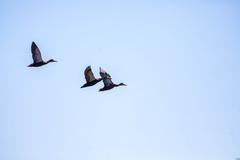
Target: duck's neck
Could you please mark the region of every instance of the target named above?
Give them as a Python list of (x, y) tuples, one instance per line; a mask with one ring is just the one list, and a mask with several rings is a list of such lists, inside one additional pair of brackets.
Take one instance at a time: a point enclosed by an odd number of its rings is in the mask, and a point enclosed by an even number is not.
[(114, 84), (115, 87), (124, 86), (126, 86), (126, 84), (122, 83), (118, 83), (120, 84)]
[(56, 62), (52, 59), (49, 60), (45, 62), (47, 64), (51, 62)]
[(114, 84), (114, 87), (118, 87), (121, 86), (121, 83), (117, 84)]
[(49, 60), (45, 62), (47, 64), (53, 61)]

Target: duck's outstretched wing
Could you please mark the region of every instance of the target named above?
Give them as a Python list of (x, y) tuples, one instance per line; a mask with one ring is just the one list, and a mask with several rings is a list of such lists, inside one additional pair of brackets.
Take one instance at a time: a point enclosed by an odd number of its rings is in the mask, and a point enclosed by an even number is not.
[(104, 70), (100, 67), (100, 76), (102, 77), (105, 88), (106, 87), (110, 86), (114, 84), (111, 79), (111, 76)]
[(38, 63), (43, 61), (41, 55), (41, 53), (39, 49), (35, 43), (36, 42), (32, 42), (31, 48), (32, 56), (34, 63)]
[(96, 79), (92, 71), (91, 66), (89, 66), (85, 69), (84, 73), (86, 81), (89, 82), (96, 80)]
[(110, 78), (111, 80), (111, 77), (105, 70), (100, 67), (99, 70), (100, 68), (100, 75), (103, 79), (106, 78)]

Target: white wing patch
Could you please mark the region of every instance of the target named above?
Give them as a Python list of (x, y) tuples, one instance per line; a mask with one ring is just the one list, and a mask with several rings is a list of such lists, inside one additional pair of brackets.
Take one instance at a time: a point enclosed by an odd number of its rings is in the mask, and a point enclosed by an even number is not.
[(103, 79), (106, 78), (110, 78), (111, 80), (111, 77), (106, 71), (101, 68), (100, 69), (100, 75)]

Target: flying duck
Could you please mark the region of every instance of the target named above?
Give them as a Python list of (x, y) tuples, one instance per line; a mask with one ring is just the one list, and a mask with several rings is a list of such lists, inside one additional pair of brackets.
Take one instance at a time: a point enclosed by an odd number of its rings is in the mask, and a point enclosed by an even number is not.
[(104, 70), (100, 67), (100, 76), (101, 76), (103, 80), (104, 86), (103, 88), (99, 89), (99, 91), (104, 91), (109, 90), (115, 87), (122, 86), (126, 86), (126, 84), (122, 83), (117, 84), (113, 83), (111, 79), (112, 79), (110, 75)]
[(84, 72), (85, 77), (86, 81), (86, 83), (82, 86), (80, 87), (82, 88), (92, 86), (101, 81), (103, 79), (101, 78), (96, 79), (92, 71), (91, 66), (90, 66), (86, 67), (86, 68)]
[(51, 62), (58, 62), (56, 61), (52, 59), (51, 59), (47, 61), (43, 61), (40, 50), (39, 49), (35, 43), (36, 42), (32, 42), (31, 49), (33, 61), (34, 62), (27, 67), (39, 67), (43, 65), (45, 65)]

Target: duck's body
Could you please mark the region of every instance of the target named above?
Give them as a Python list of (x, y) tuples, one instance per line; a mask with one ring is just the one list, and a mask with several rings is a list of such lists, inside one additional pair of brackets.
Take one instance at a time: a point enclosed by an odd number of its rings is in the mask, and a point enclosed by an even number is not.
[(33, 61), (34, 62), (27, 67), (39, 67), (47, 64), (51, 62), (58, 62), (56, 61), (52, 59), (51, 59), (47, 61), (43, 61), (40, 50), (39, 49), (35, 43), (36, 42), (32, 42), (31, 49)]
[(104, 91), (109, 90), (115, 87), (124, 86), (126, 86), (126, 84), (122, 83), (116, 84), (112, 82), (111, 77), (106, 71), (101, 68), (100, 69), (100, 74), (103, 80), (104, 86), (103, 88), (99, 89), (99, 91)]
[[(102, 87), (104, 88), (99, 89), (99, 91), (104, 91), (109, 90), (115, 87), (124, 86), (126, 86), (126, 84), (121, 83), (119, 84), (114, 84), (107, 86)], [(104, 81), (104, 80), (103, 79), (103, 81)]]
[(40, 67), (40, 66), (48, 64), (50, 62), (58, 62), (52, 59), (49, 60), (47, 62), (43, 61), (35, 63), (30, 64), (28, 67)]
[(91, 66), (89, 66), (85, 69), (84, 73), (86, 81), (86, 83), (82, 86), (80, 87), (83, 88), (92, 86), (96, 84), (102, 80), (102, 78), (97, 78), (99, 79), (95, 78), (95, 77), (91, 69)]

